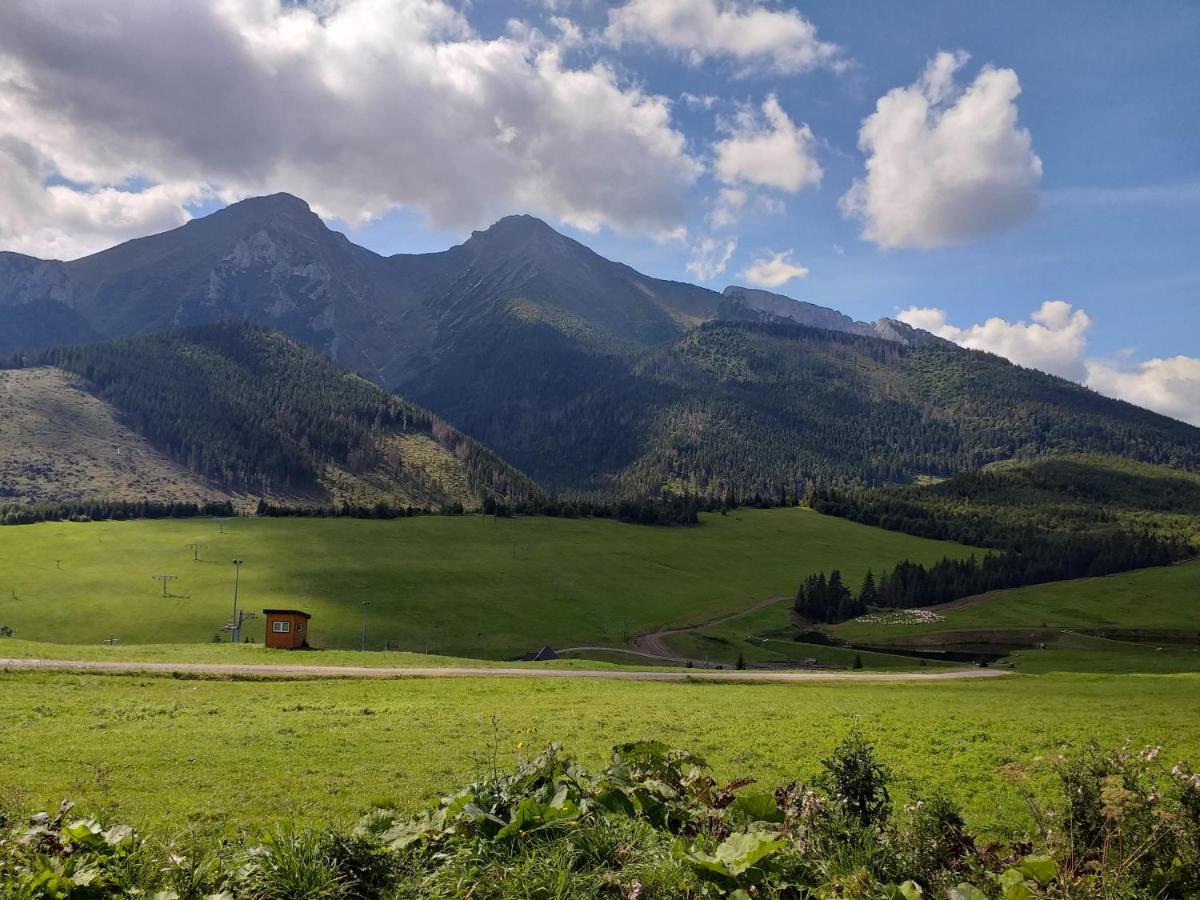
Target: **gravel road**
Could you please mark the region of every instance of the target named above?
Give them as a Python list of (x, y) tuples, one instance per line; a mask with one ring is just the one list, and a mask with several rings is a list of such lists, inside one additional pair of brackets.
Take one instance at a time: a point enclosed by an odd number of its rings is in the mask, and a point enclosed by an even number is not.
[(221, 676), (337, 678), (439, 678), (462, 677), (491, 678), (552, 678), (647, 681), (804, 682), (856, 681), (861, 682), (914, 682), (1003, 677), (1011, 673), (999, 670), (980, 668), (927, 673), (896, 673), (837, 671), (715, 671), (641, 672), (631, 671), (539, 668), (411, 667), (378, 667), (140, 662), (51, 660), (43, 659), (0, 659), (0, 669), (8, 671), (57, 671), (131, 674), (146, 673), (210, 675)]

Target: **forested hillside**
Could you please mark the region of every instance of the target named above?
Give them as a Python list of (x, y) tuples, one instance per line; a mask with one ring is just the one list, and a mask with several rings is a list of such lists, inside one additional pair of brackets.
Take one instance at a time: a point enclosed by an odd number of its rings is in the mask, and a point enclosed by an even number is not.
[[(892, 320), (862, 324), (832, 310), (766, 292), (731, 287), (724, 295), (693, 285), (656, 279), (609, 260), (530, 216), (509, 216), (444, 252), (382, 257), (333, 232), (298, 198), (283, 194), (245, 200), (181, 227), (66, 263), (0, 253), (0, 352), (147, 334), (202, 323), (251, 321), (269, 326), (416, 403), (488, 447), (555, 493), (629, 499), (671, 492), (739, 502), (791, 500), (821, 488), (894, 484), (970, 471), (1001, 460), (1088, 451), (1200, 471), (1200, 430), (990, 355), (963, 349)], [(404, 449), (372, 447), (359, 423), (375, 419), (371, 400), (360, 410), (368, 384), (356, 384), (347, 414), (306, 407), (246, 379), (239, 368), (229, 380), (206, 356), (185, 355), (183, 370), (193, 379), (231, 385), (216, 391), (250, 429), (208, 413), (192, 420), (171, 389), (153, 381), (175, 366), (152, 354), (144, 363), (80, 350), (44, 358), (95, 371), (104, 394), (183, 463), (222, 481), (255, 490), (346, 480), (345, 472)], [(492, 477), (484, 472), (449, 492), (478, 498)], [(380, 415), (381, 428), (404, 427), (409, 412)], [(282, 400), (293, 404), (282, 423), (266, 405)], [(187, 403), (200, 410), (211, 395), (187, 393)], [(256, 426), (260, 420), (276, 422), (286, 440)], [(287, 377), (305, 385), (305, 374), (286, 368)]]
[(917, 487), (883, 487), (863, 492), (817, 492), (812, 505), (820, 511), (899, 531), (993, 547), (1019, 546), (1042, 534), (1104, 535), (1118, 533), (1150, 533), (1168, 540), (1200, 544), (1200, 475), (1111, 456), (1069, 455), (1031, 461), (1000, 463), (979, 472), (962, 473), (940, 483)]
[(536, 419), (511, 423), (507, 433), (488, 437), (509, 459), (555, 486), (573, 483), (583, 473), (596, 473), (589, 486), (635, 494), (667, 487), (720, 497), (730, 493), (738, 500), (794, 498), (817, 488), (911, 482), (919, 476), (946, 476), (1010, 458), (1032, 458), (1049, 453), (1096, 452), (1195, 469), (1200, 468), (1200, 429), (1102, 396), (1062, 379), (1012, 365), (999, 357), (947, 346), (907, 347), (898, 343), (794, 325), (713, 322), (701, 326), (670, 345), (638, 356), (621, 374), (559, 409), (541, 409)]
[(151, 445), (208, 481), (247, 494), (424, 506), (459, 502), (473, 505), (492, 495), (522, 501), (539, 495), (534, 484), (491, 452), (429, 412), (343, 370), (325, 357), (261, 326), (231, 324), (211, 326), (115, 342), (50, 350), (18, 357), (15, 366), (56, 367), (78, 375), (96, 396), (117, 410), (125, 422)]
[(1007, 462), (921, 487), (885, 487), (862, 491), (819, 491), (810, 500), (816, 510), (889, 530), (995, 548), (1003, 552), (980, 559), (944, 561), (931, 567), (907, 561), (868, 580), (856, 594), (832, 576), (812, 576), (800, 587), (794, 609), (810, 621), (835, 622), (861, 615), (873, 607), (904, 608), (937, 604), (990, 591), (1165, 565), (1195, 557), (1200, 550), (1200, 475), (1110, 456), (1070, 455), (1026, 462)]

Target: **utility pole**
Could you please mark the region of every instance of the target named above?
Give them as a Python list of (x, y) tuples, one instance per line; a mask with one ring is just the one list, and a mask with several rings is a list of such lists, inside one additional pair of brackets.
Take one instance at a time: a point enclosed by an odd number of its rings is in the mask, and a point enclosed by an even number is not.
[(362, 605), (362, 651), (365, 652), (367, 648), (367, 609), (370, 604), (370, 601), (364, 600), (361, 605)]
[(246, 621), (253, 620), (258, 618), (257, 614), (246, 612), (244, 608), (238, 612), (235, 620), (223, 626), (223, 630), (230, 632), (231, 636), (231, 643), (236, 643), (240, 642), (240, 637), (242, 624)]
[(235, 558), (231, 561), (235, 567), (235, 587), (233, 601), (233, 616), (231, 620), (234, 626), (231, 636), (232, 643), (237, 643), (239, 639), (240, 623), (238, 619), (238, 598), (240, 578), (240, 569), (244, 562), (241, 558)]
[(162, 596), (167, 598), (167, 587), (169, 582), (177, 579), (177, 576), (168, 574), (160, 574), (152, 576), (154, 580), (160, 581), (162, 584)]
[(208, 547), (209, 546), (205, 543), (198, 542), (188, 543), (187, 547), (193, 550), (193, 557), (194, 561), (199, 561), (199, 552)]

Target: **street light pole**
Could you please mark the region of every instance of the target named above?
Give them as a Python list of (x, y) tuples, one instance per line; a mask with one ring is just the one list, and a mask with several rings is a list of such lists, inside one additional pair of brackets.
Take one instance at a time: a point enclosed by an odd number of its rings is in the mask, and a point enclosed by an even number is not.
[(362, 601), (363, 618), (362, 625), (362, 651), (366, 652), (367, 646), (367, 609), (370, 604), (370, 601)]
[(240, 558), (234, 558), (232, 561), (235, 567), (235, 588), (233, 600), (233, 611), (231, 639), (233, 643), (237, 643), (239, 640), (240, 623), (238, 619), (238, 596), (240, 580), (240, 569), (244, 561)]

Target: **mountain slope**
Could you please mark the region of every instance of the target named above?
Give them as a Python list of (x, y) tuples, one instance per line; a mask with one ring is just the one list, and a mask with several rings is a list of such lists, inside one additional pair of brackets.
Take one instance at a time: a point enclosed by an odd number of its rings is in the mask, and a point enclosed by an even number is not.
[(717, 322), (705, 324), (668, 346), (645, 353), (623, 376), (542, 420), (539, 427), (512, 433), (503, 445), (506, 456), (552, 485), (562, 485), (579, 472), (595, 473), (589, 487), (635, 494), (665, 485), (720, 496), (731, 490), (740, 497), (793, 495), (815, 485), (905, 482), (922, 475), (943, 476), (1007, 459), (1077, 451), (1112, 453), (1149, 462), (1200, 469), (1200, 429), (1099, 395), (1062, 379), (1015, 366), (998, 357), (952, 346), (907, 347), (898, 343), (802, 326)]
[(530, 216), (510, 216), (445, 252), (381, 257), (333, 232), (299, 199), (284, 194), (244, 201), (182, 227), (65, 264), (0, 253), (0, 352), (152, 333), (195, 324), (243, 320), (270, 326), (438, 414), (551, 488), (629, 494), (671, 489), (772, 496), (817, 485), (904, 482), (922, 475), (944, 476), (1001, 460), (1076, 451), (1116, 454), (1143, 461), (1200, 469), (1200, 430), (1104, 397), (1057, 378), (959, 347), (894, 320), (859, 323), (839, 312), (764, 291), (731, 286), (723, 295), (692, 285), (655, 279), (602, 257)]
[(72, 262), (45, 261), (0, 252), (0, 320), (32, 319), (34, 309), (50, 309), (70, 323), (40, 333), (31, 325), (23, 328), (0, 351), (43, 348), (64, 342), (133, 336), (195, 325), (244, 320), (266, 324), (317, 349), (384, 386), (394, 388), (414, 379), (437, 380), (429, 372), (459, 365), (458, 345), (471, 346), (479, 330), (492, 327), (497, 317), (516, 323), (544, 322), (588, 349), (627, 350), (665, 341), (714, 316), (721, 296), (703, 288), (653, 279), (603, 258), (530, 216), (511, 216), (446, 252), (385, 258), (358, 246), (328, 227), (297, 197), (281, 194), (246, 200), (162, 234), (137, 239)]
[(166, 456), (122, 422), (116, 409), (88, 392), (82, 380), (74, 374), (50, 366), (0, 371), (0, 478), (0, 507), (12, 502), (77, 503), (99, 498), (119, 500), (152, 498), (161, 502), (198, 502), (228, 499), (229, 493), (217, 485), (206, 483), (195, 473)]
[(115, 409), (123, 421), (153, 447), (206, 482), (229, 492), (258, 496), (423, 506), (460, 502), (471, 506), (492, 495), (524, 499), (539, 493), (534, 484), (483, 447), (423, 409), (386, 392), (296, 342), (259, 326), (230, 323), (107, 343), (45, 351), (28, 362), (73, 373), (97, 398)]

